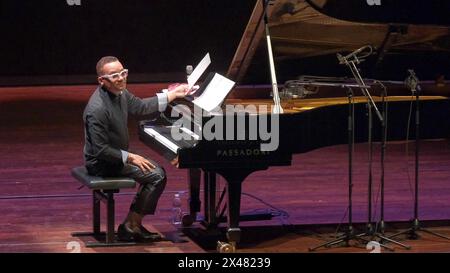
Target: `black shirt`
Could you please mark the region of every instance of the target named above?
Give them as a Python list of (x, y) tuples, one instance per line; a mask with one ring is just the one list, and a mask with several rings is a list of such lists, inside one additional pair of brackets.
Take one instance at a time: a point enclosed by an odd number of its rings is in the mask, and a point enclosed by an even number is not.
[(86, 167), (91, 175), (115, 175), (123, 168), (122, 151), (128, 151), (129, 141), (128, 129), (127, 125), (128, 113), (136, 115), (147, 115), (158, 111), (158, 97), (154, 97), (143, 99), (136, 97), (127, 90), (122, 91), (120, 95), (116, 95), (99, 86), (91, 96), (83, 114), (83, 118), (85, 127), (85, 138), (84, 155)]

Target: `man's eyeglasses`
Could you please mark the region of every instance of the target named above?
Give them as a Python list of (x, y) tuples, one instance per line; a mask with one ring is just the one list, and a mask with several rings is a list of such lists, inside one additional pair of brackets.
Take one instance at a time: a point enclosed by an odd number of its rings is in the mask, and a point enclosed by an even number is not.
[(107, 75), (103, 75), (100, 77), (106, 79), (111, 80), (118, 80), (120, 77), (125, 78), (128, 76), (128, 69), (123, 69), (122, 71), (115, 73)]

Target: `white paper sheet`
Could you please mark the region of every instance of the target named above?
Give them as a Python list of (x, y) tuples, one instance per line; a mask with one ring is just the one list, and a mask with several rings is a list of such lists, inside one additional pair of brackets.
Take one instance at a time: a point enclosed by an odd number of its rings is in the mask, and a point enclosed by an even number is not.
[(201, 108), (209, 112), (210, 112), (220, 105), (230, 91), (234, 87), (235, 82), (217, 73), (216, 72), (208, 85), (200, 96), (194, 100), (192, 102)]
[(211, 62), (210, 56), (208, 52), (195, 68), (191, 74), (187, 79), (189, 90), (192, 88), (204, 72)]

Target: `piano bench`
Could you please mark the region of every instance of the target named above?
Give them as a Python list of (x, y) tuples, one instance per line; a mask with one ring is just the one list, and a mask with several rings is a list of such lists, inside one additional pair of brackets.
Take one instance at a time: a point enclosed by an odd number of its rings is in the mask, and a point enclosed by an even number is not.
[[(135, 242), (121, 242), (116, 240), (115, 229), (115, 208), (114, 193), (118, 193), (120, 189), (129, 188), (133, 188), (137, 185), (135, 180), (127, 177), (101, 177), (89, 175), (85, 167), (83, 166), (72, 168), (71, 175), (85, 186), (92, 190), (93, 202), (93, 232), (75, 232), (71, 235), (75, 237), (92, 236), (98, 241), (94, 242), (88, 242), (84, 245), (91, 247), (120, 246), (123, 245), (135, 245)], [(100, 202), (102, 201), (106, 204), (107, 218), (107, 224), (106, 233), (100, 231)]]

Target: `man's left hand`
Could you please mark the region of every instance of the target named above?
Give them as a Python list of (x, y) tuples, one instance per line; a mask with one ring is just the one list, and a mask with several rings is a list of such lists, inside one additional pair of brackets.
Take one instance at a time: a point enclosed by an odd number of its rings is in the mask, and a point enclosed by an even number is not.
[(149, 161), (145, 158), (139, 155), (131, 153), (128, 153), (128, 155), (127, 162), (138, 167), (145, 173), (154, 171), (156, 167)]

